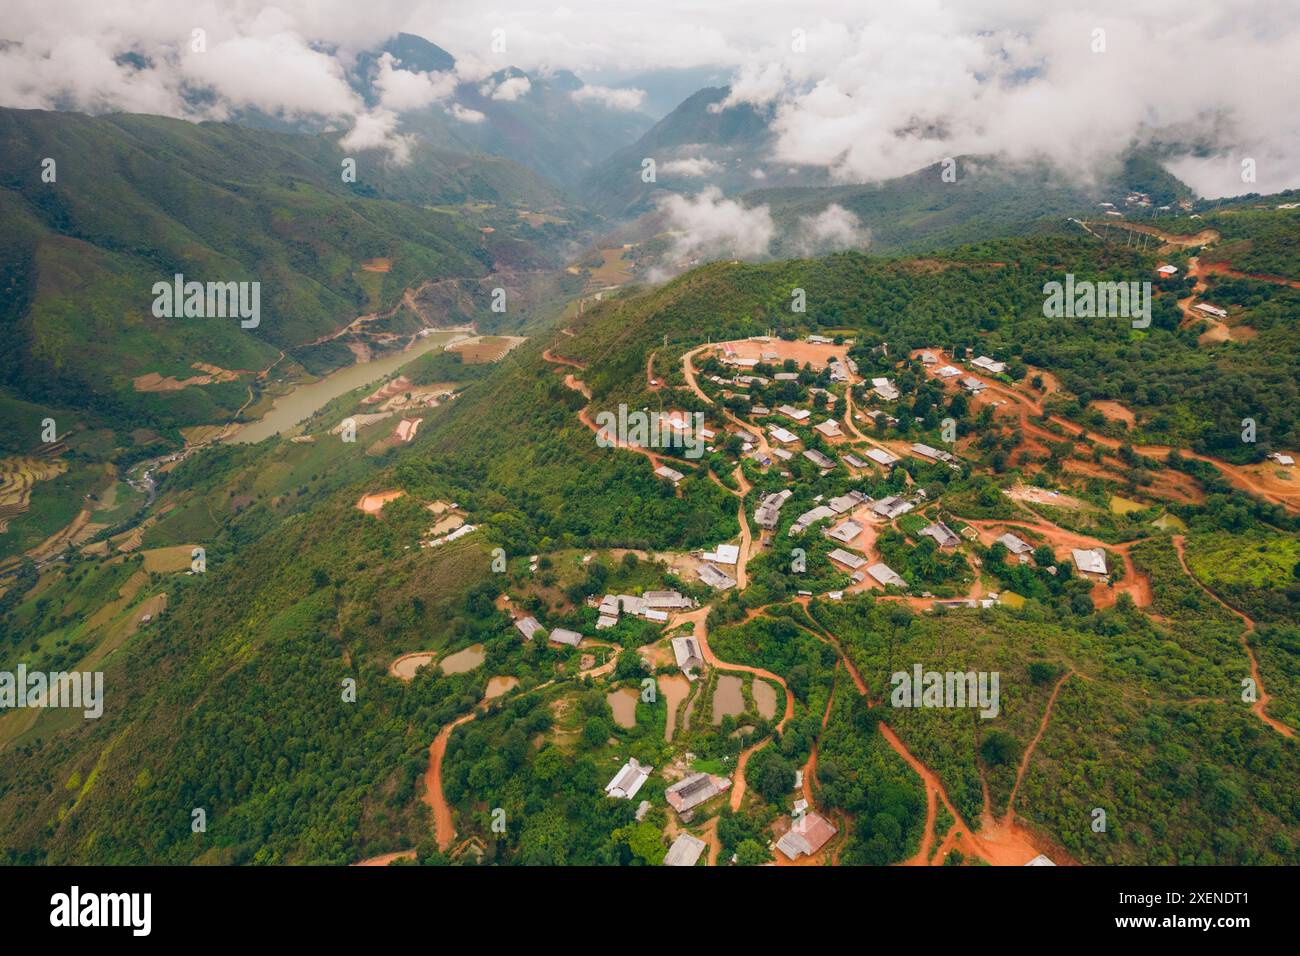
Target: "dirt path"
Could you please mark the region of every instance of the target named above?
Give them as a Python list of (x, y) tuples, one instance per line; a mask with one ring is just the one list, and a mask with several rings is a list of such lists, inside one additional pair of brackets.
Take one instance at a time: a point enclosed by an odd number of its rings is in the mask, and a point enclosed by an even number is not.
[(585, 370), (587, 367), (586, 363), (571, 359), (555, 355), (550, 347), (542, 351), (542, 357), (545, 361), (553, 363), (567, 366), (581, 370)]
[(1265, 690), (1257, 659), (1248, 637), (1256, 628), (1255, 621), (1242, 611), (1230, 605), (1198, 579), (1191, 570), (1185, 558), (1185, 535), (1176, 535), (1171, 538), (1183, 570), (1200, 589), (1223, 607), (1241, 619), (1246, 626), (1240, 639), (1248, 657), (1251, 674), (1257, 690), (1257, 699), (1251, 706), (1252, 711), (1263, 721), (1283, 736), (1294, 737), (1292, 728), (1269, 716), (1267, 712), (1267, 707), (1270, 697)]
[(1031, 758), (1048, 725), (1055, 702), (1063, 685), (1076, 672), (1071, 668), (1058, 681), (1054, 687), (1046, 706), (1037, 731), (1024, 753), (1018, 769), (1016, 778), (1008, 801), (1005, 819), (1009, 822), (1014, 821), (1016, 796)]
[(440, 851), (445, 852), (449, 849), (456, 835), (452, 810), (445, 797), (442, 780), (442, 768), (449, 739), (455, 728), (474, 719), (479, 711), (474, 710), (442, 728), (431, 745), (429, 764), (425, 777), (426, 786), (424, 800), (433, 813), (436, 839)]

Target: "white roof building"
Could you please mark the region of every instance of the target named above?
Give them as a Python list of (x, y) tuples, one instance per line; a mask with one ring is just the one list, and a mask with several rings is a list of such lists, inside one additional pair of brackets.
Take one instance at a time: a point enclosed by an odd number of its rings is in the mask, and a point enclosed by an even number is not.
[(829, 438), (841, 437), (843, 433), (838, 423), (832, 419), (829, 419), (814, 426), (817, 431)]
[(961, 374), (960, 370), (950, 365), (946, 365), (935, 370), (935, 375), (942, 378), (949, 378), (957, 376)]
[(896, 386), (891, 380), (886, 377), (877, 377), (872, 379), (872, 391), (883, 399), (891, 401), (898, 399), (900, 394)]
[(1277, 464), (1285, 466), (1291, 466), (1295, 464), (1293, 456), (1278, 452), (1275, 452), (1268, 455), (1268, 458)]
[(654, 767), (641, 765), (635, 758), (630, 758), (603, 789), (610, 798), (632, 799), (645, 782)]
[(706, 561), (727, 565), (736, 565), (739, 557), (739, 546), (731, 544), (718, 545), (715, 551), (702, 553), (701, 558)]
[(960, 543), (960, 538), (942, 522), (938, 521), (922, 529), (918, 534), (931, 537), (940, 548), (955, 547)]
[(804, 457), (811, 461), (820, 468), (825, 469), (830, 469), (835, 467), (835, 461), (821, 452), (814, 449), (810, 449), (803, 452)]
[(973, 365), (983, 369), (992, 374), (1002, 374), (1006, 369), (1006, 363), (997, 361), (987, 356), (980, 356), (970, 362)]
[(1099, 575), (1107, 575), (1107, 569), (1104, 550), (1100, 549), (1072, 549), (1072, 556), (1078, 572)]
[(780, 413), (797, 422), (802, 422), (808, 419), (811, 415), (810, 410), (796, 408), (787, 404), (781, 406), (777, 409)]
[(879, 583), (886, 586), (893, 585), (906, 588), (907, 584), (904, 579), (886, 565), (882, 563), (877, 563), (867, 568), (867, 573)]
[(661, 465), (654, 470), (655, 475), (670, 481), (676, 486), (685, 477), (684, 474), (665, 465)]
[(872, 460), (883, 466), (889, 466), (899, 461), (898, 457), (883, 449), (873, 447), (866, 452), (867, 457)]
[(1170, 264), (1166, 264), (1156, 269), (1157, 273), (1167, 276), (1171, 276), (1175, 274), (1179, 271), (1177, 267)]
[(985, 383), (975, 377), (967, 376), (962, 379), (961, 386), (976, 395), (987, 387)]
[(769, 432), (775, 440), (783, 444), (793, 444), (799, 441), (798, 436), (784, 428), (777, 425), (769, 425)]
[(1226, 317), (1228, 315), (1227, 311), (1219, 307), (1203, 302), (1196, 304), (1195, 308), (1200, 311), (1220, 318)]

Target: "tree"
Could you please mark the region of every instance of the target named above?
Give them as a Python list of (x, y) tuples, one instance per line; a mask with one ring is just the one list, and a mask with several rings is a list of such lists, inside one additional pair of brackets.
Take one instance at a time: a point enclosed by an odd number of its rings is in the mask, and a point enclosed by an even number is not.
[(762, 865), (770, 860), (771, 856), (768, 850), (754, 839), (746, 839), (738, 845), (736, 852), (736, 863), (741, 866), (755, 866)]

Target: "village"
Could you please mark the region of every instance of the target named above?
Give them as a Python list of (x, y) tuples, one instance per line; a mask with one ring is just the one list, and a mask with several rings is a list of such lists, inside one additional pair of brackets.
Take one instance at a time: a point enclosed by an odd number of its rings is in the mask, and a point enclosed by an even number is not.
[[(1127, 547), (1051, 521), (1076, 500), (1044, 485), (1016, 485), (997, 492), (1016, 513), (1009, 519), (963, 518), (963, 495), (950, 503), (945, 487), (972, 474), (971, 437), (934, 418), (965, 401), (970, 409), (1025, 415), (1005, 361), (935, 346), (892, 357), (886, 342), (870, 349), (880, 374), (863, 373), (850, 338), (810, 335), (798, 341), (765, 336), (698, 347), (682, 354), (680, 384), (647, 373), (648, 384), (663, 397), (679, 392), (660, 415), (670, 431), (685, 432), (702, 419), (707, 476), (677, 448), (610, 443), (610, 453), (645, 455), (651, 473), (681, 495), (684, 482), (710, 480), (738, 498), (738, 536), (692, 552), (563, 552), (514, 558), (498, 608), (510, 618), (519, 643), (549, 648), (555, 677), (534, 690), (517, 689), (517, 678), (494, 676), (484, 706), (504, 692), (528, 693), (576, 678), (580, 686), (605, 686), (609, 721), (626, 731), (663, 733), (654, 761), (622, 751), (615, 736), (601, 752), (609, 767), (606, 798), (635, 802), (637, 824), (662, 818), (666, 865), (725, 865), (718, 855), (718, 812), (764, 801), (746, 781), (746, 762), (777, 738), (794, 713), (794, 699), (780, 674), (719, 659), (709, 646), (709, 613), (720, 602), (739, 599), (752, 617), (770, 603), (842, 602), (862, 592), (922, 614), (1024, 607), (1026, 596), (999, 584), (1013, 568), (1059, 587), (1075, 583), (1096, 607), (1113, 606), (1122, 594), (1140, 608), (1151, 605), (1149, 582), (1135, 569)], [(820, 812), (815, 798), (815, 747), (808, 766), (798, 769), (784, 805), (771, 811), (767, 850), (776, 864), (832, 863), (842, 846), (842, 821)], [(439, 847), (454, 854), (483, 855), (481, 838), (458, 838), (454, 811), (438, 788), (447, 741), (442, 734), (432, 748), (426, 799), (434, 811)], [(1050, 866), (1056, 862), (1029, 836), (1012, 826), (991, 844), (969, 835), (962, 846), (999, 862)], [(427, 504), (436, 519), (421, 547), (437, 547), (479, 529), (453, 502)], [(570, 388), (590, 398), (578, 364), (546, 352)], [(431, 654), (407, 655), (401, 675), (408, 680), (420, 666), (448, 666)], [(555, 597), (595, 581), (624, 584), (573, 601)], [(377, 517), (399, 491), (365, 496), (357, 507)], [(936, 400), (929, 416), (913, 414), (919, 384)], [(558, 700), (559, 739), (579, 734)], [(484, 658), (482, 645), (461, 651), (478, 667)], [(931, 850), (953, 834), (935, 832), (925, 843)]]

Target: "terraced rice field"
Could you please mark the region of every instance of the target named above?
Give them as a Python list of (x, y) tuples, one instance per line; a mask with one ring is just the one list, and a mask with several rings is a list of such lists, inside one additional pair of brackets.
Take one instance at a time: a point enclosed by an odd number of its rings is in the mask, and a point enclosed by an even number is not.
[(65, 473), (68, 467), (66, 463), (57, 459), (28, 456), (0, 457), (0, 533), (6, 531), (10, 520), (27, 511), (30, 505), (32, 487), (38, 481), (50, 480)]

